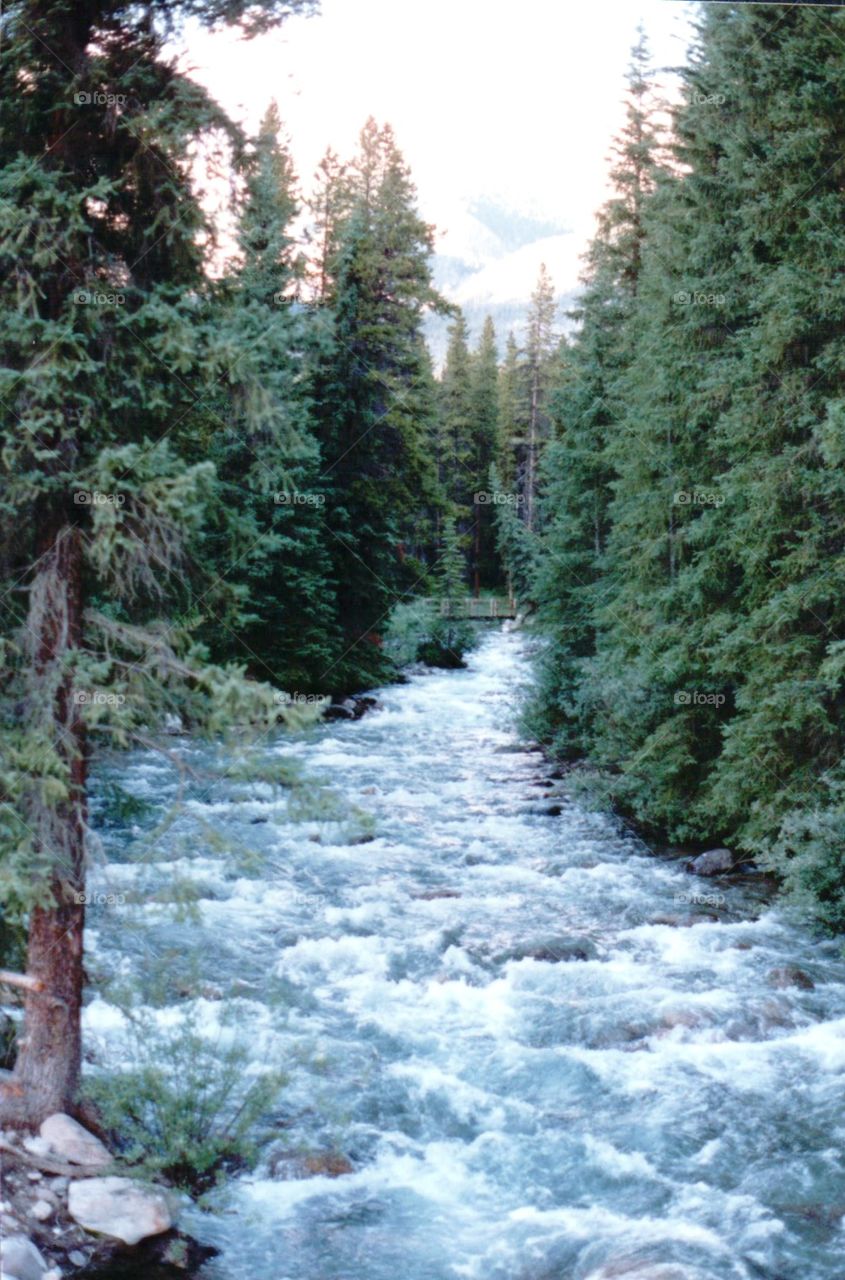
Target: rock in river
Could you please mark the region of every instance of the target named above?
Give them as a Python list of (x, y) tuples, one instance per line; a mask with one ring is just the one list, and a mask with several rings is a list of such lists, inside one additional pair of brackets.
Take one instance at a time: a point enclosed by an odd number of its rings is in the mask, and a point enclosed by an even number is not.
[(767, 976), (767, 981), (770, 986), (780, 989), (793, 987), (805, 990), (812, 990), (816, 987), (813, 979), (805, 972), (799, 968), (792, 966), (783, 966), (772, 969)]

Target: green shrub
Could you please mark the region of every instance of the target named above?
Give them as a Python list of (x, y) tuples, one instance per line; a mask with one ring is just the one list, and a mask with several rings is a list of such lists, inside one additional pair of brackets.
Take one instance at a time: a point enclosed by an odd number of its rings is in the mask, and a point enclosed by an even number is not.
[(465, 620), (440, 617), (436, 620), (429, 635), (418, 647), (417, 656), (419, 660), (429, 665), (449, 669), (461, 668), (465, 665), (463, 659), (465, 654), (472, 646), (475, 636), (473, 625)]
[(400, 668), (417, 661), (420, 646), (430, 638), (435, 619), (434, 604), (430, 599), (421, 598), (405, 602), (398, 603), (391, 611), (384, 638), (384, 649), (392, 661)]
[(456, 619), (439, 616), (439, 600), (420, 599), (398, 604), (391, 613), (385, 641), (385, 649), (399, 668), (416, 661), (443, 668), (457, 668), (464, 666), (463, 657), (475, 642), (476, 632), (473, 624), (464, 619)]
[(250, 1056), (244, 1044), (215, 1042), (197, 1031), (196, 1019), (188, 1015), (178, 1028), (162, 1034), (148, 1018), (134, 1019), (130, 1053), (134, 1065), (130, 1069), (106, 1073), (88, 1080), (86, 1092), (97, 1107), (119, 1158), (146, 1176), (160, 1176), (177, 1186), (197, 1193), (210, 1189), (227, 1169), (251, 1166), (257, 1157), (258, 1125), (275, 1101), (285, 1078), (278, 1072), (265, 1073), (248, 1084), (246, 1070)]
[(760, 862), (762, 866), (780, 876), (787, 896), (799, 908), (814, 916), (831, 932), (842, 932), (845, 928), (845, 866), (842, 855), (845, 844), (845, 808), (840, 803), (787, 814), (776, 839), (766, 844)]

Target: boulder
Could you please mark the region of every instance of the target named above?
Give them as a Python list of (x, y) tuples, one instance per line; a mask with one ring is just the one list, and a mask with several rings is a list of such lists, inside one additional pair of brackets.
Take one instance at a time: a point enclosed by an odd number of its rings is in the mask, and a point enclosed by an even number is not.
[(334, 701), (324, 710), (324, 719), (329, 721), (349, 719), (358, 720), (370, 710), (379, 709), (381, 705), (376, 698), (370, 695), (359, 695), (349, 696), (339, 701)]
[(346, 698), (342, 702), (332, 703), (327, 707), (324, 713), (324, 720), (331, 721), (356, 718), (356, 702), (351, 698)]
[(75, 1180), (70, 1185), (68, 1195), (68, 1211), (77, 1223), (87, 1230), (117, 1239), (128, 1245), (137, 1244), (140, 1240), (168, 1231), (173, 1224), (167, 1197), (162, 1190), (124, 1177), (108, 1176)]
[(99, 1168), (104, 1168), (112, 1162), (111, 1154), (102, 1142), (71, 1117), (63, 1113), (55, 1113), (47, 1118), (40, 1127), (39, 1134), (41, 1139), (48, 1144), (51, 1153), (59, 1156), (69, 1163)]
[(0, 1265), (3, 1275), (15, 1280), (42, 1280), (48, 1269), (48, 1264), (34, 1244), (23, 1234), (13, 1235), (0, 1239)]
[(778, 989), (784, 989), (793, 987), (805, 990), (812, 990), (816, 987), (813, 980), (806, 972), (794, 966), (783, 966), (775, 968), (768, 973), (767, 980), (769, 985)]
[(383, 704), (379, 702), (377, 698), (369, 695), (359, 695), (356, 699), (356, 708), (355, 719), (360, 718), (369, 711), (382, 709)]
[(734, 857), (727, 848), (717, 848), (698, 855), (689, 865), (689, 869), (692, 873), (701, 876), (708, 877), (730, 872), (734, 865)]

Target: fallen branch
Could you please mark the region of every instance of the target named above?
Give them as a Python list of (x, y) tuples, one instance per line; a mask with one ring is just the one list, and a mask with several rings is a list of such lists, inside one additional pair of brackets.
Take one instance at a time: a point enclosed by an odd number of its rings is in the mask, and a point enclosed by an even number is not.
[(0, 970), (0, 984), (21, 988), (34, 993), (40, 993), (44, 991), (44, 983), (39, 979), (24, 974), (20, 974), (4, 970)]

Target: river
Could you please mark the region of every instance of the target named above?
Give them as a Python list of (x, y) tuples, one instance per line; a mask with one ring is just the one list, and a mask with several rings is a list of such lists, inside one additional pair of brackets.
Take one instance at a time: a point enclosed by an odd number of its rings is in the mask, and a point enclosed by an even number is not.
[[(193, 836), (181, 820), (157, 838), (145, 862), (155, 883), (193, 880), (199, 902), (181, 923), (157, 900), (94, 910), (89, 935), (91, 967), (129, 975), (169, 954), (198, 950), (203, 984), (163, 1004), (155, 1017), (170, 1022), (190, 1007), (209, 1036), (231, 1035), (234, 1021), (257, 1070), (279, 1066), (290, 1076), (280, 1103), (279, 1136), (258, 1167), (213, 1194), (211, 1213), (189, 1212), (186, 1227), (221, 1252), (200, 1274), (206, 1280), (725, 1280), (843, 1280), (843, 1156), (845, 1060), (845, 967), (840, 944), (818, 940), (765, 899), (752, 878), (728, 887), (688, 876), (679, 860), (654, 856), (610, 818), (547, 795), (548, 764), (519, 740), (515, 725), (518, 689), (527, 672), (525, 641), (517, 631), (488, 631), (463, 672), (413, 674), (408, 683), (379, 691), (381, 707), (358, 722), (326, 725), (272, 742), (267, 760), (301, 764), (361, 812), (352, 820), (300, 811), (267, 783), (189, 784), (186, 811), (207, 831), (252, 851), (239, 860)], [(124, 787), (161, 804), (178, 785), (166, 759), (144, 752), (121, 766)], [(119, 827), (103, 833), (105, 855), (92, 886), (130, 896), (139, 874)], [(122, 1020), (112, 1002), (97, 994), (86, 1007), (86, 1034), (100, 1055), (119, 1044)], [(279, 1150), (335, 1152), (353, 1168), (342, 1176), (293, 1177)], [(797, 966), (815, 985), (782, 985), (786, 966)], [(204, 751), (186, 740), (180, 746), (196, 761)]]

